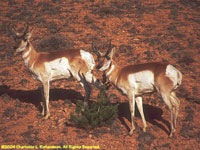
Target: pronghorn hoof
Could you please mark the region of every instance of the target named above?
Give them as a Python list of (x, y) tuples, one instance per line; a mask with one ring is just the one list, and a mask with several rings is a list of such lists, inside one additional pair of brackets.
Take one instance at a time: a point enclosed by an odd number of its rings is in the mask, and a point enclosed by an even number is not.
[(43, 110), (41, 114), (44, 116), (45, 116), (45, 114)]
[(50, 116), (50, 114), (46, 114), (44, 118), (45, 120), (49, 118)]
[(133, 135), (133, 132), (129, 132), (128, 135), (131, 136)]
[(169, 136), (170, 138), (173, 137), (173, 136), (176, 131), (175, 127), (174, 129), (171, 130), (173, 131), (171, 131)]
[(173, 133), (170, 133), (169, 138), (172, 138), (173, 137)]
[(169, 138), (172, 138), (175, 132), (171, 132), (169, 136)]
[(128, 134), (130, 136), (132, 136), (134, 131), (135, 130), (131, 130)]

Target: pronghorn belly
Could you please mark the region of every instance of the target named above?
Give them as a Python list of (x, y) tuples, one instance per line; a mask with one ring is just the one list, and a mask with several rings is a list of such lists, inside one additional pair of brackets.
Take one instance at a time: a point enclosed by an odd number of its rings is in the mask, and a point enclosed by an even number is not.
[(127, 91), (125, 87), (123, 86), (118, 86), (120, 85), (116, 86), (117, 88), (122, 94), (127, 95)]
[(64, 57), (62, 58), (60, 58), (50, 62), (46, 62), (45, 65), (46, 70), (50, 76), (51, 79), (49, 80), (54, 80), (64, 78), (69, 78), (71, 76), (69, 63), (68, 64), (68, 59)]
[(140, 71), (142, 72), (133, 73), (128, 76), (128, 79), (130, 86), (134, 91), (134, 93), (136, 96), (139, 95), (146, 93), (149, 93), (154, 91), (154, 76), (153, 72), (149, 71)]

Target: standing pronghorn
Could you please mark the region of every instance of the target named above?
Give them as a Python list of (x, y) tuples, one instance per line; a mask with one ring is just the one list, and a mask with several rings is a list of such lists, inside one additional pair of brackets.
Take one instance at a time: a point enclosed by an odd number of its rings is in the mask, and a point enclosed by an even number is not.
[(134, 65), (129, 65), (122, 67), (117, 65), (115, 61), (113, 60), (113, 56), (115, 52), (115, 48), (111, 49), (111, 45), (105, 55), (100, 54), (94, 46), (94, 52), (98, 55), (97, 63), (97, 67), (100, 71), (104, 71), (108, 79), (118, 88), (125, 94), (128, 96), (131, 115), (131, 122), (132, 126), (129, 134), (132, 135), (135, 128), (133, 120), (135, 112), (135, 101), (136, 103), (142, 119), (144, 127), (143, 130), (145, 132), (147, 127), (143, 111), (142, 97), (141, 96), (146, 93), (152, 92), (156, 89), (158, 93), (160, 93), (164, 101), (168, 107), (171, 113), (171, 128), (170, 137), (175, 133), (176, 127), (176, 122), (179, 110), (180, 102), (176, 95), (174, 91), (176, 88), (180, 86), (182, 79), (182, 73), (170, 64), (164, 63), (149, 63)]
[(88, 100), (91, 92), (91, 89), (88, 83), (88, 82), (91, 83), (98, 84), (98, 83), (95, 77), (93, 76), (92, 71), (95, 66), (95, 62), (93, 57), (90, 53), (83, 50), (78, 49), (74, 49), (62, 51), (41, 52), (37, 52), (34, 48), (30, 41), (33, 31), (33, 27), (30, 32), (27, 25), (24, 33), (21, 34), (16, 32), (14, 29), (14, 31), (17, 37), (20, 41), (18, 48), (16, 48), (16, 52), (23, 52), (22, 55), (23, 58), (26, 66), (32, 72), (34, 76), (35, 77), (42, 82), (45, 101), (43, 103), (42, 108), (43, 106), (42, 113), (44, 115), (46, 120), (50, 115), (49, 106), (49, 91), (50, 81), (56, 80), (59, 79), (72, 77), (76, 78), (81, 84), (84, 88), (85, 92), (85, 99), (83, 100)]

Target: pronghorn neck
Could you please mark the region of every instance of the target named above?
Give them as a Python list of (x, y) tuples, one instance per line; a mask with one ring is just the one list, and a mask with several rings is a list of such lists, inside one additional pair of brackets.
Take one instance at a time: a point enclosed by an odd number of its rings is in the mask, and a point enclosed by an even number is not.
[(109, 67), (106, 71), (106, 75), (110, 81), (116, 85), (117, 81), (118, 76), (117, 78), (117, 76), (119, 71), (118, 67), (116, 63), (112, 61)]
[(30, 54), (30, 53), (34, 52), (35, 54), (36, 52), (31, 43), (29, 42), (27, 42), (27, 45), (25, 49), (22, 54), (22, 57), (25, 58), (29, 56)]
[(37, 55), (37, 53), (33, 46), (30, 42), (28, 42), (26, 47), (23, 53), (22, 52), (22, 57), (24, 60), (26, 66), (29, 67), (33, 65), (29, 63), (32, 62), (33, 62), (33, 61)]

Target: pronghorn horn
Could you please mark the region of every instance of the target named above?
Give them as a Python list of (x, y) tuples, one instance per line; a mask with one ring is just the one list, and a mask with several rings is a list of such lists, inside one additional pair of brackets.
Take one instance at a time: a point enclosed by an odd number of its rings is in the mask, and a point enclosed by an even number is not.
[(32, 28), (29, 32), (29, 27), (28, 24), (24, 33), (24, 36), (26, 40), (30, 39), (34, 30), (34, 27), (32, 27)]
[(27, 24), (26, 23), (26, 28), (24, 32), (26, 34), (27, 33), (29, 29), (29, 25)]
[(94, 45), (94, 42), (92, 42), (92, 46), (93, 52), (98, 56), (96, 57), (100, 57), (101, 56), (97, 49)]
[(109, 40), (109, 46), (107, 51), (104, 56), (105, 57), (107, 57), (111, 51), (111, 40)]

